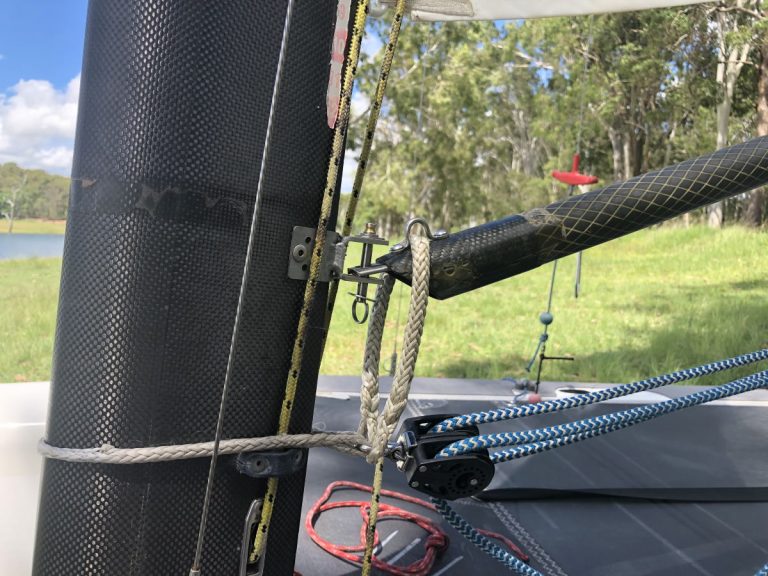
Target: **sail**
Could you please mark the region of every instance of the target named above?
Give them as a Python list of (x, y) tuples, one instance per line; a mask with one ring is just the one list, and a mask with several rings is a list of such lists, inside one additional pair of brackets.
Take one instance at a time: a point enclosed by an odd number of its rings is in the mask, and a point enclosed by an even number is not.
[[(628, 11), (702, 3), (709, 0), (546, 0), (539, 2), (532, 2), (528, 0), (412, 0), (409, 4), (412, 20), (434, 21), (457, 20), (482, 20), (521, 19), (560, 16), (569, 16)], [(385, 6), (394, 4), (394, 0), (379, 0)]]

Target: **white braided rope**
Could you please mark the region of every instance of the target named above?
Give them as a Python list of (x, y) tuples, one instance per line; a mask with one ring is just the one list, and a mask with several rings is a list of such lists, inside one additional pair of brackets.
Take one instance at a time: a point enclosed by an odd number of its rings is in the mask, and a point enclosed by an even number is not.
[[(406, 407), (413, 378), (426, 316), (429, 295), (430, 259), (429, 240), (423, 236), (415, 233), (410, 238), (413, 266), (411, 298), (403, 340), (403, 348), (388, 399), (381, 415), (378, 414), (378, 401), (369, 403), (367, 407), (370, 411), (362, 417), (367, 423), (367, 435), (370, 442), (371, 450), (366, 458), (369, 463), (376, 463), (382, 455), (387, 443)], [(378, 382), (376, 378), (368, 394), (378, 397)], [(378, 358), (379, 353), (371, 353), (372, 357)], [(378, 375), (378, 364), (374, 374)], [(370, 355), (366, 349), (366, 359)], [(372, 346), (370, 339), (367, 346)], [(384, 323), (382, 319), (382, 333)], [(380, 340), (377, 347), (380, 349)], [(372, 422), (376, 423), (375, 429)]]
[(382, 274), (383, 284), (378, 287), (373, 308), (369, 322), (363, 363), (361, 395), (359, 434), (371, 440), (377, 428), (378, 407), (380, 402), (379, 389), (379, 370), (383, 336), (388, 308), (394, 283), (394, 278), (388, 274)]
[[(72, 462), (102, 464), (139, 464), (209, 457), (213, 454), (214, 441), (179, 445), (132, 448), (119, 448), (106, 444), (98, 448), (77, 449), (55, 447), (47, 444), (45, 440), (39, 440), (38, 451), (43, 457)], [(220, 441), (219, 454), (233, 454), (247, 452), (258, 452), (291, 448), (304, 448), (325, 447), (332, 448), (341, 452), (354, 455), (365, 456), (364, 446), (368, 440), (355, 432), (325, 432), (321, 433), (287, 435), (241, 439), (226, 439)]]
[[(383, 275), (383, 284), (379, 287), (369, 326), (362, 374), (360, 420), (358, 431), (325, 432), (220, 440), (219, 454), (232, 454), (296, 448), (328, 447), (346, 454), (365, 457), (373, 464), (380, 458), (406, 406), (413, 377), (426, 315), (430, 268), (429, 241), (421, 235), (413, 234), (410, 240), (413, 257), (413, 271), (411, 299), (403, 341), (403, 349), (388, 399), (383, 412), (379, 415), (379, 367), (383, 334), (394, 280), (390, 275)], [(133, 448), (119, 448), (106, 444), (96, 448), (67, 448), (52, 446), (41, 438), (37, 450), (43, 457), (77, 463), (112, 464), (142, 464), (208, 457), (213, 456), (214, 441), (190, 444)]]

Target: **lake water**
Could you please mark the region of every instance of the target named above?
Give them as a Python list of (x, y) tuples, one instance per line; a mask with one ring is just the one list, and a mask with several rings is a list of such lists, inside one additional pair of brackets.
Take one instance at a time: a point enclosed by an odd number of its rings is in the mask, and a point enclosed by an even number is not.
[(0, 234), (0, 260), (29, 258), (36, 257), (60, 257), (63, 255), (64, 235), (46, 234)]

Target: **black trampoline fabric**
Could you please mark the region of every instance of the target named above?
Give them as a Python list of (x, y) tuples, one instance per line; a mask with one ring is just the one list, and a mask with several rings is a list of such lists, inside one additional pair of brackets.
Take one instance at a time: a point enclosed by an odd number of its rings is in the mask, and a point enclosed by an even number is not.
[[(466, 498), (451, 504), (474, 525), (501, 533), (515, 541), (531, 558), (531, 565), (547, 576), (752, 576), (768, 559), (768, 503), (668, 503), (609, 498), (579, 498), (486, 502)], [(768, 486), (768, 461), (763, 457), (768, 425), (765, 415), (768, 403), (754, 405), (698, 407), (599, 438), (498, 466), (491, 489), (516, 487), (566, 489), (657, 488), (731, 488)], [(414, 391), (434, 394), (433, 398), (410, 401), (405, 417), (433, 413), (466, 413), (504, 405), (504, 401), (473, 400), (466, 390), (482, 393), (482, 387), (475, 382), (434, 380), (415, 382)], [(318, 448), (310, 454), (305, 495), (304, 514), (332, 480), (348, 480), (371, 484), (371, 466), (354, 458)], [(444, 523), (451, 544), (432, 572), (442, 576), (510, 574), (503, 566), (477, 549)], [(389, 519), (379, 524), (381, 539), (387, 542), (379, 557), (405, 566), (422, 556), (425, 533), (412, 524)], [(307, 576), (353, 576), (360, 571), (320, 550), (302, 530), (296, 568)], [(358, 397), (345, 400), (337, 393), (335, 398), (317, 398), (315, 426), (330, 430), (354, 427), (358, 417)], [(484, 430), (497, 432), (552, 425), (629, 407), (612, 403), (485, 426)], [(359, 539), (360, 516), (357, 509), (342, 509), (322, 515), (317, 525), (320, 534), (334, 543), (355, 544)], [(385, 488), (428, 498), (407, 486), (403, 475), (388, 461), (385, 472)], [(367, 500), (366, 495), (340, 491), (334, 499)], [(505, 382), (495, 382), (496, 396), (514, 393)], [(325, 377), (325, 382), (338, 391), (341, 379)], [(673, 386), (669, 393), (676, 395), (696, 390)], [(424, 510), (405, 504), (406, 508), (424, 514)], [(426, 514), (438, 522), (438, 514)], [(383, 500), (399, 506), (402, 502)]]
[[(287, 0), (253, 1), (93, 0), (89, 9), (71, 197), (65, 248), (47, 440), (53, 446), (83, 448), (107, 444), (132, 447), (213, 440), (287, 5)], [(304, 284), (287, 278), (286, 263), (293, 226), (316, 226), (332, 137), (325, 106), (332, 36), (336, 19), (336, 0), (301, 0), (296, 3), (256, 239), (256, 245), (223, 437), (252, 437), (275, 433)], [(209, 461), (203, 459), (178, 463), (119, 467), (47, 461), (45, 466), (34, 563), (34, 575), (164, 576), (187, 573), (192, 562)], [(263, 483), (236, 474), (230, 458), (220, 459), (203, 554), (204, 573), (211, 576), (236, 574), (244, 519), (251, 502), (263, 494)], [(303, 472), (281, 482), (266, 571), (270, 575), (291, 575), (304, 477)], [(309, 431), (319, 358), (324, 290), (320, 290), (294, 413), (292, 431)]]

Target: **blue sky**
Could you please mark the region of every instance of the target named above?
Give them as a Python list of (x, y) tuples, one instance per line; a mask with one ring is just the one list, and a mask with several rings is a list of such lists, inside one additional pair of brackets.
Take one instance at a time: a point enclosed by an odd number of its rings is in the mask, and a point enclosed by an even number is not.
[[(70, 175), (76, 123), (80, 76), (88, 0), (3, 0), (3, 16), (0, 20), (0, 163), (13, 162), (26, 168), (40, 168), (50, 172)], [(349, 153), (342, 188), (351, 192), (352, 178), (356, 162), (354, 153)], [(363, 45), (367, 53), (374, 53), (382, 47), (377, 38), (368, 37)], [(364, 94), (356, 93), (354, 107), (359, 111), (364, 110), (369, 102)]]
[[(47, 171), (66, 175), (70, 174), (77, 112), (77, 105), (88, 0), (2, 0), (3, 14), (0, 20), (0, 163), (13, 162), (27, 168), (41, 168)], [(344, 190), (350, 190), (355, 163), (354, 153), (349, 153), (343, 185)], [(367, 38), (365, 45), (367, 53), (376, 52), (382, 45), (377, 39)], [(357, 93), (355, 99), (355, 109), (364, 110), (367, 105), (367, 96)]]
[(87, 6), (87, 0), (3, 0), (3, 17), (0, 21), (0, 90), (6, 92), (22, 79), (43, 79), (51, 82), (54, 87), (62, 89), (80, 72)]
[(23, 167), (39, 168), (68, 175), (71, 165), (72, 150), (77, 111), (77, 102), (87, 6), (87, 0), (3, 0), (3, 16), (0, 20), (0, 162), (15, 162)]

